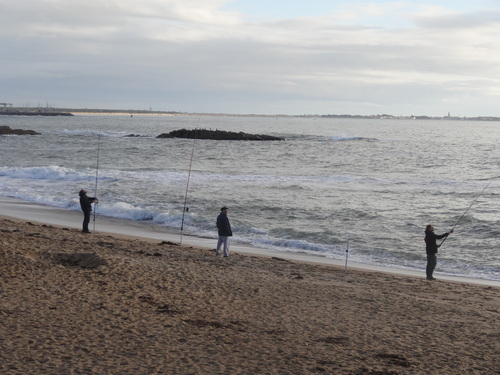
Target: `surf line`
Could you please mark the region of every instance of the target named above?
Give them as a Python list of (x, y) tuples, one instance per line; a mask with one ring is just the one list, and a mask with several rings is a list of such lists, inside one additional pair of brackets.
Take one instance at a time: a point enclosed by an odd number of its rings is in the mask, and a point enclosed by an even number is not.
[(98, 181), (99, 161), (100, 151), (101, 135), (99, 132), (98, 137), (97, 155), (96, 170), (95, 184), (94, 195), (95, 199), (93, 217), (93, 231), (95, 232), (97, 203), (98, 203), (97, 197)]
[(191, 173), (194, 154), (197, 135), (197, 131), (200, 120), (200, 118), (198, 118), (198, 122), (197, 127), (195, 130), (195, 134), (193, 139), (193, 143), (191, 153), (188, 175), (184, 200), (183, 210), (181, 222), (180, 235), (180, 244), (182, 244), (184, 226), (185, 216), (186, 212), (190, 209), (187, 206), (188, 192)]
[[(470, 209), (478, 199), (484, 192), (494, 180), (500, 177), (500, 175), (498, 176), (496, 176), (490, 179), (488, 183), (483, 189), (480, 193), (473, 201), (467, 209), (455, 224), (451, 230), (450, 232), (453, 232), (455, 228), (466, 214), (467, 214)], [(449, 236), (446, 236), (439, 245), (439, 247), (445, 242), (448, 237)]]

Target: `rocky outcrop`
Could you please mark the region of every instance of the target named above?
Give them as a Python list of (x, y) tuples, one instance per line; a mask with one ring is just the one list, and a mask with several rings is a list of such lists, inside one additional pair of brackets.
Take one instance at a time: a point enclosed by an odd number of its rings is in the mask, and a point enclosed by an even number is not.
[(166, 133), (161, 134), (156, 138), (178, 138), (199, 139), (222, 140), (234, 140), (257, 141), (274, 141), (283, 140), (283, 138), (276, 137), (267, 135), (257, 134), (250, 134), (242, 132), (232, 132), (219, 130), (199, 129), (189, 130), (185, 129), (181, 129)]
[(14, 129), (13, 129), (8, 126), (0, 126), (0, 135), (40, 135), (40, 133), (38, 133), (32, 130)]

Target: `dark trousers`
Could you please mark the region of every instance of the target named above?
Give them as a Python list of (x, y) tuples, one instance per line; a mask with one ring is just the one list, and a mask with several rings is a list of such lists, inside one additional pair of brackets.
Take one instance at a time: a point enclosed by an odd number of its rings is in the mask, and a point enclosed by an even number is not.
[(90, 211), (86, 212), (84, 211), (83, 229), (81, 230), (84, 232), (89, 232), (89, 228), (88, 227), (90, 220), (91, 213)]
[(437, 263), (437, 258), (436, 254), (428, 254), (427, 257), (427, 261), (426, 274), (427, 278), (431, 278), (433, 277), (433, 273)]

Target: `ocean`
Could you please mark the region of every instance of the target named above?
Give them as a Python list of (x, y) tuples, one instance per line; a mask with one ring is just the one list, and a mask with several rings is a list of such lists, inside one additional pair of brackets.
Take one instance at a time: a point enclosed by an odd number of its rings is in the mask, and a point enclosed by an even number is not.
[[(222, 206), (227, 206), (234, 235), (232, 241), (264, 249), (271, 255), (277, 250), (343, 260), (348, 249), (350, 262), (408, 270), (424, 271), (426, 263), (424, 233), (426, 224), (433, 224), (438, 234), (449, 231), (461, 219), (454, 231), (439, 250), (436, 274), (500, 281), (500, 231), (498, 209), (500, 200), (500, 154), (500, 123), (487, 121), (366, 119), (307, 117), (113, 115), (77, 115), (73, 117), (0, 116), (0, 125), (40, 132), (39, 136), (0, 136), (0, 195), (70, 210), (79, 210), (78, 191), (83, 188), (98, 196), (97, 214), (155, 225), (169, 233), (175, 232), (207, 238), (217, 239), (215, 220)], [(198, 128), (273, 135), (286, 139), (282, 141), (225, 141), (155, 138), (160, 134), (183, 128)]]

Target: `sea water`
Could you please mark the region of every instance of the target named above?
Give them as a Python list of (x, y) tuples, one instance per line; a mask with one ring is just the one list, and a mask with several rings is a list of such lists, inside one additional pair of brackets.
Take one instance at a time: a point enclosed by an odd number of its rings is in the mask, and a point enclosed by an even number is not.
[[(265, 249), (271, 254), (276, 250), (306, 254), (342, 260), (349, 249), (349, 261), (410, 270), (424, 270), (426, 261), (425, 256), (424, 229), (427, 224), (433, 224), (438, 234), (448, 231), (460, 220), (454, 231), (440, 249), (436, 273), (500, 281), (500, 225), (498, 209), (500, 201), (500, 150), (497, 145), (500, 138), (500, 122), (391, 119), (354, 119), (311, 117), (109, 115), (77, 115), (73, 117), (32, 117), (0, 116), (1, 125), (38, 131), (38, 136), (0, 136), (0, 195), (72, 210), (79, 210), (78, 191), (83, 188), (99, 198), (97, 214), (153, 224), (169, 232), (182, 230), (185, 234), (216, 239), (215, 220), (222, 206), (227, 206), (234, 236), (231, 240)], [(281, 136), (284, 141), (226, 141), (156, 138), (159, 134), (182, 128), (200, 128)]]

